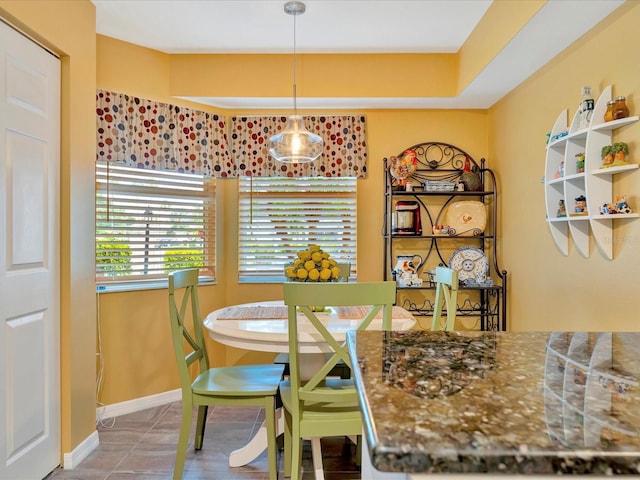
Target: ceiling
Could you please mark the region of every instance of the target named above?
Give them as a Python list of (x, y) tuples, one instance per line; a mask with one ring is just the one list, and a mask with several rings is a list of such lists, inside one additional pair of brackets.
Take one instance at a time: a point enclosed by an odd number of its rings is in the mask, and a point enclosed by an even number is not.
[[(167, 53), (216, 53), (220, 54), (257, 53), (293, 53), (293, 17), (284, 12), (284, 0), (92, 0), (96, 7), (96, 33)], [(296, 53), (456, 53), (492, 4), (492, 0), (305, 0), (306, 12), (296, 17)], [(549, 0), (457, 97), (429, 98), (298, 98), (299, 108), (488, 108), (622, 4), (624, 0)], [(189, 100), (225, 108), (288, 108), (291, 104), (291, 98), (249, 98), (193, 97)]]

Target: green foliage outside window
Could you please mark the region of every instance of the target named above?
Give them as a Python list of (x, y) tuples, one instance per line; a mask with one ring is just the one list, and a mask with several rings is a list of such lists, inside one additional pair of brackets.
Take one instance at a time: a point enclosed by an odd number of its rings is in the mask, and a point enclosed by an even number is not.
[(172, 250), (164, 254), (165, 273), (181, 269), (190, 268), (200, 268), (204, 267), (204, 252), (200, 249), (187, 249), (183, 250)]
[(118, 239), (114, 238), (106, 238), (105, 240), (98, 242), (96, 252), (96, 260), (97, 264), (102, 266), (102, 269), (107, 275), (114, 276), (126, 274), (129, 270), (130, 259), (132, 254), (130, 246), (126, 244), (118, 243)]

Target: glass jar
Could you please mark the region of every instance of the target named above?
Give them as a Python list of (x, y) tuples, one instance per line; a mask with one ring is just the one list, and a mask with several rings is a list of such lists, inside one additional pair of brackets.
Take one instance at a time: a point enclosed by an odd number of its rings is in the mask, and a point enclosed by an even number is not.
[(626, 104), (626, 98), (623, 96), (619, 96), (615, 99), (614, 110), (613, 115), (614, 119), (618, 119), (625, 118), (629, 116), (629, 110)]
[(614, 110), (615, 100), (611, 100), (607, 102), (607, 107), (606, 111), (604, 115), (604, 121), (607, 122), (612, 121), (614, 118)]

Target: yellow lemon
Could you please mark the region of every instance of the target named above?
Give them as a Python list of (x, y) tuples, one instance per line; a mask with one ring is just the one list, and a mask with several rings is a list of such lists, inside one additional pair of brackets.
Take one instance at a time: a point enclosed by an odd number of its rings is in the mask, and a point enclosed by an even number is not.
[(329, 253), (325, 252), (322, 252), (322, 258), (324, 259), (328, 259), (330, 257)]
[(335, 267), (337, 264), (337, 262), (333, 259), (329, 259), (330, 264)]
[(340, 269), (337, 267), (333, 267), (331, 270), (331, 274), (332, 278), (338, 278), (338, 277), (340, 274)]
[(297, 268), (298, 267), (305, 262), (302, 261), (304, 260), (302, 260), (298, 258), (294, 261), (293, 266)]
[(330, 266), (330, 262), (327, 260), (322, 260), (321, 263), (321, 268), (324, 269), (328, 269)]
[(311, 252), (307, 250), (299, 252), (298, 251), (298, 256), (301, 260), (305, 261), (309, 260), (311, 256)]
[(320, 272), (319, 274), (322, 281), (326, 281), (330, 279), (332, 274), (331, 270), (327, 268), (323, 268)]
[(296, 276), (296, 270), (294, 267), (290, 266), (288, 268), (287, 266), (285, 270), (287, 278), (295, 278)]
[(311, 259), (315, 262), (317, 263), (321, 261), (322, 259), (322, 254), (319, 252), (315, 252), (311, 255)]
[(308, 278), (313, 281), (317, 281), (318, 280), (320, 276), (320, 272), (316, 269), (315, 268), (311, 270), (310, 270), (308, 274)]
[(301, 280), (305, 280), (306, 279), (308, 275), (308, 271), (305, 269), (299, 269), (297, 272), (297, 278)]
[(309, 250), (313, 253), (314, 252), (319, 252), (321, 249), (319, 245), (317, 245), (313, 244), (309, 246)]
[(304, 267), (307, 271), (311, 271), (311, 270), (316, 268), (315, 263), (313, 260), (309, 260), (305, 262)]

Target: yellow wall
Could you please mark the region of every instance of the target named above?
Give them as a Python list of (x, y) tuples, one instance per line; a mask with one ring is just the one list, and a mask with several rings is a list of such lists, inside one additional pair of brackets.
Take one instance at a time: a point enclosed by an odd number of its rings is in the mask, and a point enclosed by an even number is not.
[[(439, 110), (366, 110), (369, 148), (369, 176), (358, 183), (358, 203), (367, 207), (360, 209), (358, 221), (358, 279), (364, 281), (382, 279), (382, 254), (383, 182), (382, 159), (424, 140), (436, 140), (459, 145), (476, 158), (488, 156), (486, 111), (466, 110), (443, 111)], [(166, 289), (138, 292), (106, 293), (100, 295), (100, 314), (105, 373), (100, 402), (110, 404), (177, 388), (177, 374), (170, 344)], [(97, 87), (177, 104), (184, 103), (169, 95), (216, 95), (218, 90), (206, 85), (215, 75), (214, 65), (222, 59), (204, 55), (170, 56), (98, 35)], [(237, 284), (237, 180), (224, 179), (217, 182), (219, 214), (218, 219), (218, 285), (200, 287), (200, 299), (203, 313), (229, 304), (281, 298), (281, 284)], [(246, 363), (260, 360), (269, 361), (274, 355), (241, 351), (210, 342), (213, 364)], [(261, 56), (254, 56), (260, 68), (247, 64), (253, 56), (225, 57), (225, 67), (230, 71), (262, 71), (265, 79), (272, 78), (279, 66), (263, 64)], [(343, 75), (361, 78), (362, 90), (374, 89), (378, 81), (375, 76), (357, 76), (357, 67), (352, 66), (353, 72), (346, 70)], [(244, 96), (264, 95), (264, 88), (247, 81), (242, 90)], [(415, 59), (407, 55), (404, 63), (395, 63), (400, 70), (408, 71)], [(234, 114), (263, 113), (259, 110), (245, 111), (220, 111), (229, 118)], [(168, 83), (167, 64), (172, 81)], [(290, 77), (281, 81), (288, 85)], [(281, 95), (289, 95), (288, 87)], [(135, 371), (127, 367), (136, 364)], [(185, 82), (190, 77), (192, 86)]]
[(95, 7), (89, 0), (78, 1), (74, 0), (38, 2), (0, 0), (0, 17), (35, 38), (61, 57), (62, 70), (61, 123), (61, 399), (61, 436), (63, 452), (70, 452), (95, 431), (95, 346), (96, 330), (95, 315), (94, 218), (95, 100)]
[[(568, 108), (570, 121), (581, 98), (582, 85), (591, 85), (596, 97), (605, 86), (612, 85), (614, 96), (625, 95), (632, 114), (640, 114), (640, 28), (640, 1), (628, 2), (490, 109), (489, 116), (490, 159), (497, 172), (503, 194), (500, 202), (499, 245), (502, 263), (510, 271), (509, 302), (509, 328), (513, 330), (637, 330), (638, 267), (640, 263), (640, 220), (614, 220), (614, 261), (605, 260), (592, 241), (590, 258), (584, 258), (571, 245), (569, 256), (565, 257), (556, 248), (545, 220), (544, 188), (541, 182), (544, 171), (546, 135), (563, 109)], [(640, 212), (640, 172), (616, 175), (614, 182), (614, 195), (627, 194), (633, 211)], [(640, 122), (616, 131), (613, 140), (629, 142), (632, 162), (640, 162)]]
[[(297, 93), (299, 97), (394, 97), (455, 96), (457, 81), (457, 56), (453, 54), (417, 54), (317, 55), (300, 55), (296, 61)], [(182, 96), (262, 97), (286, 97), (292, 94), (292, 55), (246, 55), (171, 55), (171, 91), (173, 95)]]

